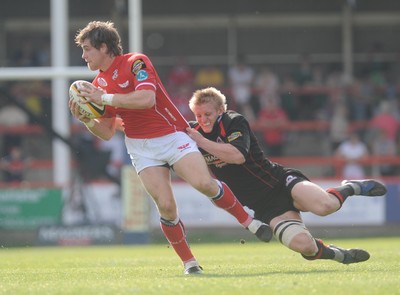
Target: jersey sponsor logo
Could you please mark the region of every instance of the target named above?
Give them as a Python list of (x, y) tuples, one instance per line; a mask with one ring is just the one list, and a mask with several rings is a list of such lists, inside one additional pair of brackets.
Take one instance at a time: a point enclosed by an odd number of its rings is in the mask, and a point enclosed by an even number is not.
[(288, 177), (287, 175), (286, 182), (286, 186), (287, 186), (294, 180), (298, 178), (295, 176), (289, 175)]
[(101, 86), (104, 87), (108, 86), (108, 84), (106, 80), (103, 78), (101, 77), (97, 79), (97, 83)]
[(140, 72), (139, 71), (146, 68), (146, 65), (142, 59), (138, 59), (133, 62), (131, 72), (135, 75), (136, 75)]
[(116, 69), (113, 71), (112, 80), (116, 80), (118, 77), (118, 69)]
[(129, 85), (129, 80), (127, 80), (127, 81), (121, 84), (118, 84), (119, 87), (124, 88), (128, 87)]
[(204, 158), (208, 166), (214, 165), (216, 168), (220, 168), (228, 164), (224, 162), (215, 156), (210, 154), (206, 154), (205, 153)]
[(139, 81), (143, 81), (147, 79), (148, 77), (148, 73), (144, 70), (140, 70), (136, 75), (136, 79)]
[(228, 142), (231, 142), (242, 136), (242, 133), (238, 131), (239, 132), (234, 132), (228, 136)]

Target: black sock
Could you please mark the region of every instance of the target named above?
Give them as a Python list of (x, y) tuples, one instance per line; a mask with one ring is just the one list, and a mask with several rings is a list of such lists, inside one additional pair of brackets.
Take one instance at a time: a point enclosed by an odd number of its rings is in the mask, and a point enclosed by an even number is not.
[(321, 240), (317, 239), (315, 239), (316, 244), (318, 248), (318, 250), (316, 254), (312, 256), (307, 256), (303, 254), (301, 254), (304, 258), (308, 260), (325, 259), (334, 259), (335, 255), (335, 252), (330, 248), (324, 244)]
[(346, 185), (335, 188), (330, 188), (326, 190), (329, 193), (333, 195), (338, 199), (340, 203), (340, 207), (341, 207), (345, 200), (350, 196), (354, 195), (355, 192), (354, 191), (353, 187), (350, 185)]
[(333, 188), (338, 191), (344, 196), (346, 196), (346, 198), (349, 196), (351, 196), (355, 194), (354, 188), (351, 185), (347, 184), (336, 188)]

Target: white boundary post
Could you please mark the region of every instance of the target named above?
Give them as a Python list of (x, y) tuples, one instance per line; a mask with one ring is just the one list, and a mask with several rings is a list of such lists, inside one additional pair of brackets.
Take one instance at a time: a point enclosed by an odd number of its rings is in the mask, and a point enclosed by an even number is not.
[[(67, 49), (69, 48), (67, 40), (68, 36), (68, 0), (51, 0), (50, 6), (51, 32), (51, 42), (52, 66), (56, 68), (68, 66), (68, 58)], [(52, 80), (52, 121), (53, 129), (61, 135), (68, 138), (70, 134), (68, 108), (67, 109), (68, 93), (68, 81), (66, 77), (54, 77)], [(56, 138), (53, 143), (54, 183), (59, 186), (64, 187), (70, 183), (71, 173), (71, 154), (68, 147), (61, 140)]]
[(129, 20), (129, 52), (142, 52), (142, 0), (129, 0), (128, 6)]
[(126, 244), (147, 244), (150, 240), (150, 212), (151, 214), (149, 198), (135, 170), (132, 165), (127, 165), (122, 167), (121, 180), (121, 190), (123, 213), (122, 223), (123, 237), (123, 242)]

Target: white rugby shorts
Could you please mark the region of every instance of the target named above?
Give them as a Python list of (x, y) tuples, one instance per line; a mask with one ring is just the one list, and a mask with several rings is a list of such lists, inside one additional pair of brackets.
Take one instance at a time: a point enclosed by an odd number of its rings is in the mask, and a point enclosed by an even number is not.
[(137, 173), (148, 167), (157, 166), (161, 166), (167, 164), (171, 166), (184, 156), (193, 152), (199, 152), (196, 142), (183, 132), (175, 132), (161, 137), (146, 139), (138, 139), (125, 137), (125, 143), (133, 165), (135, 168)]

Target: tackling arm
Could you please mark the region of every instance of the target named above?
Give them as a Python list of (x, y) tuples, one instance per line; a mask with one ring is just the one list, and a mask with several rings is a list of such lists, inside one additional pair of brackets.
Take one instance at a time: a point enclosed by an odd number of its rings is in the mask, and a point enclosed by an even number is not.
[(209, 140), (205, 138), (196, 130), (191, 128), (187, 128), (187, 132), (190, 137), (195, 141), (199, 147), (211, 154), (217, 157), (222, 161), (226, 163), (233, 164), (242, 164), (245, 162), (245, 158), (241, 152), (237, 148), (231, 144), (227, 143), (219, 143)]

